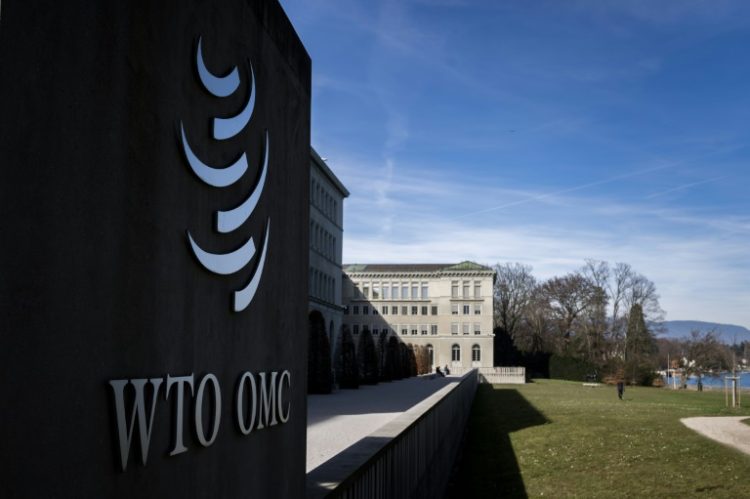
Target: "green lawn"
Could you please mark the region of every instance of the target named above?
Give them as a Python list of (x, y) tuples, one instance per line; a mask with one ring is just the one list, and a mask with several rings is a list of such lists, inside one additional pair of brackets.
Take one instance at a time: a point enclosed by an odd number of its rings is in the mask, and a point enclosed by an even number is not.
[(580, 383), (551, 380), (539, 380), (523, 386), (495, 385), (480, 385), (470, 419), (466, 443), (448, 497), (681, 497), (750, 497), (750, 457), (702, 437), (683, 426), (678, 420), (684, 417), (714, 415), (750, 415), (749, 409), (732, 410), (724, 408), (724, 394), (720, 391), (707, 392), (677, 391), (654, 388), (626, 387), (624, 401), (617, 400), (616, 389), (610, 386), (584, 387)]

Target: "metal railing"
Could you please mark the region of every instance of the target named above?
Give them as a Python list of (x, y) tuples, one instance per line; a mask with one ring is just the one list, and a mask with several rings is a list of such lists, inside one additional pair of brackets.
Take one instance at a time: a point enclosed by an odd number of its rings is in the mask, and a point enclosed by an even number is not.
[[(525, 367), (478, 367), (478, 371), (480, 383), (499, 384), (524, 384), (526, 380)], [(468, 371), (468, 369), (455, 367), (451, 369), (453, 373), (458, 374)]]
[(314, 470), (307, 475), (307, 498), (331, 497), (391, 499), (404, 498), (434, 498), (443, 496), (449, 480), (468, 419), (478, 383), (477, 370), (470, 370), (455, 383), (448, 385)]

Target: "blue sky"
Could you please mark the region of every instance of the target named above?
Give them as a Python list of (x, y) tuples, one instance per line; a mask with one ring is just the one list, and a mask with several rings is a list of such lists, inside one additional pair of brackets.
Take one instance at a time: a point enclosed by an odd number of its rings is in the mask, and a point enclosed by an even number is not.
[(668, 319), (691, 319), (750, 325), (750, 3), (714, 1), (537, 1), (399, 0), (395, 1), (281, 0), (313, 61), (312, 144), (352, 192), (345, 204), (344, 262), (451, 262), (469, 259), (482, 263), (517, 261), (530, 264), (540, 279), (580, 268), (586, 258), (629, 263), (656, 283)]

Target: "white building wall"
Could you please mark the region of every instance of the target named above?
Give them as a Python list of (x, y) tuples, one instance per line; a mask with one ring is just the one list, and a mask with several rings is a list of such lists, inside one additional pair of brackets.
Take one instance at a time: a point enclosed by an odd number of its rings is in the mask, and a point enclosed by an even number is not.
[(342, 286), (342, 271), (341, 267), (343, 232), (343, 202), (349, 193), (313, 149), (311, 151), (310, 190), (310, 209), (309, 232), (310, 241), (309, 264), (309, 310), (319, 310), (324, 317), (332, 349), (334, 344), (336, 334), (340, 331), (344, 309), (341, 292)]
[[(447, 270), (424, 272), (366, 272), (367, 266), (346, 266), (343, 290), (343, 301), (347, 308), (344, 321), (355, 335), (366, 327), (372, 332), (387, 330), (405, 342), (418, 345), (433, 346), (433, 366), (454, 366), (459, 368), (493, 367), (493, 311), (492, 290), (494, 275), (493, 270), (475, 265), (483, 270)], [(452, 352), (454, 344), (459, 348), (460, 358), (454, 361)], [(479, 348), (479, 361), (472, 361), (472, 348)], [(427, 297), (422, 294), (423, 283), (427, 288)], [(453, 296), (455, 283), (458, 287), (457, 296)], [(468, 284), (468, 295), (464, 295), (464, 286)], [(403, 293), (406, 286), (408, 298), (404, 300)], [(398, 289), (396, 298), (393, 292), (394, 284)], [(357, 271), (357, 267), (364, 267), (365, 271)], [(412, 295), (416, 286), (417, 290), (416, 298)], [(382, 291), (387, 284), (388, 292)]]

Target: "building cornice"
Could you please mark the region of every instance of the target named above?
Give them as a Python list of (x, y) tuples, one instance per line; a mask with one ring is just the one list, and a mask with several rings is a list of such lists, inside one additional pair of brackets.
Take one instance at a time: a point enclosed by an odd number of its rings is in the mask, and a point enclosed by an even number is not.
[(343, 273), (351, 279), (378, 278), (398, 279), (423, 278), (462, 277), (488, 277), (492, 278), (495, 274), (494, 271), (479, 271), (471, 270), (469, 271), (449, 271), (427, 272), (345, 272)]

